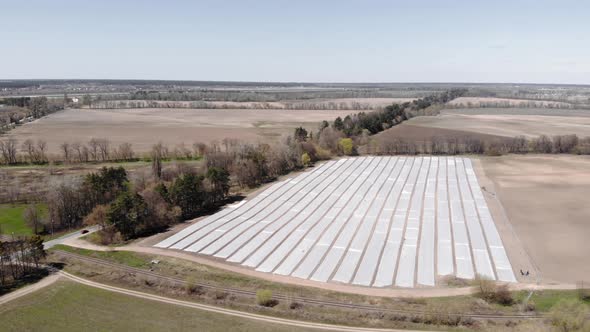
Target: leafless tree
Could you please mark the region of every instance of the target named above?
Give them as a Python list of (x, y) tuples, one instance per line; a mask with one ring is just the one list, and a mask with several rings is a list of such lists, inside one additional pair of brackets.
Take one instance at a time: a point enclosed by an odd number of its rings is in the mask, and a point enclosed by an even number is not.
[(124, 160), (132, 160), (134, 157), (134, 152), (130, 143), (121, 143), (118, 148), (117, 151), (117, 159)]
[(109, 155), (110, 151), (109, 148), (110, 144), (109, 140), (108, 140), (104, 138), (98, 140), (98, 148), (100, 153), (100, 157), (101, 161), (105, 161), (109, 160)]
[(22, 144), (21, 148), (23, 152), (27, 153), (28, 157), (30, 163), (36, 163), (37, 161), (37, 154), (33, 139), (26, 139)]
[(38, 210), (37, 206), (34, 204), (29, 204), (25, 210), (23, 216), (26, 223), (28, 225), (33, 229), (34, 234), (38, 234), (40, 232), (41, 220)]
[(151, 153), (152, 165), (152, 173), (155, 179), (157, 180), (161, 179), (162, 175), (162, 158), (164, 147), (160, 141), (159, 143), (153, 146), (152, 149)]
[(39, 139), (38, 141), (37, 139), (37, 158), (38, 162), (42, 163), (47, 161), (46, 152), (47, 146), (47, 142)]
[(178, 157), (186, 159), (191, 159), (192, 157), (192, 153), (190, 149), (185, 146), (184, 142), (177, 146), (176, 151), (177, 158)]
[(95, 138), (91, 138), (88, 143), (89, 149), (89, 153), (91, 158), (96, 161), (98, 160), (98, 146), (99, 144), (97, 139)]
[(199, 157), (203, 157), (207, 151), (207, 145), (203, 143), (198, 143), (198, 142), (193, 144), (193, 148), (195, 155)]
[(0, 151), (2, 154), (3, 159), (6, 164), (15, 164), (18, 162), (17, 155), (17, 144), (18, 144), (17, 140), (13, 138), (9, 138), (9, 139), (4, 141), (0, 141)]
[(71, 158), (71, 148), (69, 143), (67, 142), (65, 142), (60, 145), (60, 149), (61, 148), (63, 154), (64, 162), (69, 163)]

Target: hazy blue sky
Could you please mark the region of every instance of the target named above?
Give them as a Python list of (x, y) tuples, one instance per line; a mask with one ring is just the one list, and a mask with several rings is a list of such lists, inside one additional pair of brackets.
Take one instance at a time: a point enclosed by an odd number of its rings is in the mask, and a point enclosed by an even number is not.
[(266, 81), (351, 82), (511, 82), (590, 83), (590, 1), (419, 1), (320, 1), (124, 1), (0, 0), (0, 78), (112, 78)]

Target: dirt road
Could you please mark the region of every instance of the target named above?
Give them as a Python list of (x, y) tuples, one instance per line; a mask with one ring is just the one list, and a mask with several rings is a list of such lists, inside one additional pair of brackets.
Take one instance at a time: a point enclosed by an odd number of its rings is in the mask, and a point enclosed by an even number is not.
[(321, 330), (332, 331), (374, 332), (386, 331), (397, 332), (406, 332), (411, 330), (399, 330), (353, 327), (299, 321), (272, 317), (248, 313), (202, 304), (179, 300), (141, 292), (115, 287), (98, 283), (78, 277), (61, 270), (60, 274), (73, 281), (89, 286), (109, 291), (145, 299), (192, 308), (222, 314), (264, 322), (304, 328), (313, 328)]
[(34, 284), (24, 287), (0, 297), (0, 305), (4, 304), (10, 301), (14, 300), (23, 296), (29, 294), (52, 284), (60, 278), (60, 274), (53, 274), (44, 278), (40, 281)]

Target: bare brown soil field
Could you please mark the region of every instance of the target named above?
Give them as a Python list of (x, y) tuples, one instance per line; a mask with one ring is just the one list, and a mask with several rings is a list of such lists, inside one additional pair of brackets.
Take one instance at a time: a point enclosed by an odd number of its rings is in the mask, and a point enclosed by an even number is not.
[(544, 283), (558, 282), (565, 283), (574, 283), (580, 281), (590, 282), (590, 244), (588, 240), (590, 235), (590, 206), (587, 201), (590, 196), (590, 156), (571, 156), (533, 155), (521, 156), (511, 155), (500, 157), (481, 157), (480, 161), (486, 177), (492, 180), (494, 188), (487, 188), (497, 195), (515, 232), (538, 269), (540, 280)]
[(590, 117), (578, 116), (545, 116), (541, 115), (477, 114), (473, 115), (457, 114), (442, 114), (442, 115), (426, 117), (417, 117), (410, 119), (407, 123), (415, 126), (459, 130), (499, 136), (512, 137), (523, 135), (529, 137), (535, 137), (541, 135), (546, 135), (551, 136), (555, 135), (576, 134), (581, 137), (590, 136)]
[(488, 107), (492, 106), (501, 107), (538, 107), (561, 108), (567, 108), (572, 107), (572, 104), (564, 102), (541, 100), (518, 99), (487, 97), (460, 97), (448, 102), (449, 105), (457, 107)]
[(486, 142), (491, 141), (496, 141), (506, 139), (503, 137), (490, 134), (486, 134), (468, 131), (415, 125), (411, 124), (411, 121), (407, 121), (395, 126), (375, 135), (374, 139), (378, 142), (385, 140), (401, 139), (408, 141), (419, 143), (431, 141), (435, 137), (447, 139), (455, 139), (476, 138)]
[(294, 127), (301, 126), (315, 130), (321, 120), (332, 120), (339, 116), (345, 116), (355, 111), (309, 110), (301, 110), (197, 109), (134, 109), (116, 110), (68, 109), (21, 126), (11, 131), (7, 136), (16, 138), (21, 142), (28, 138), (47, 140), (49, 153), (58, 153), (60, 144), (64, 142), (86, 142), (92, 138), (108, 138), (113, 146), (126, 142), (131, 143), (135, 152), (144, 152), (149, 150), (153, 144), (161, 142), (172, 147), (184, 142), (190, 146), (194, 142), (206, 143), (231, 138), (253, 142), (267, 142), (278, 141), (282, 135), (291, 134)]
[(590, 110), (586, 109), (567, 109), (545, 108), (513, 108), (484, 107), (480, 108), (468, 108), (446, 109), (441, 110), (439, 114), (446, 115), (530, 115), (568, 117), (572, 116), (579, 117), (590, 117)]

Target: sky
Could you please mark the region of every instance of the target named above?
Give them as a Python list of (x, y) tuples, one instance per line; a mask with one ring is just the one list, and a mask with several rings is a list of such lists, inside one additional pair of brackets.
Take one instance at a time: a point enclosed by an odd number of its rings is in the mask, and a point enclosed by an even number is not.
[(543, 1), (417, 0), (409, 1), (346, 0), (236, 1), (128, 1), (0, 0), (0, 79), (148, 79), (293, 82), (484, 82), (590, 84), (590, 1)]

